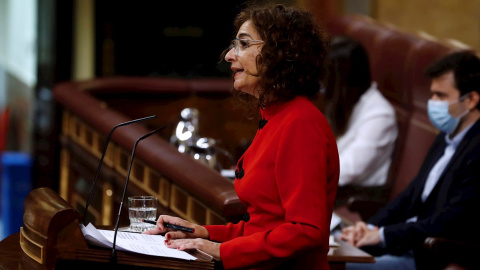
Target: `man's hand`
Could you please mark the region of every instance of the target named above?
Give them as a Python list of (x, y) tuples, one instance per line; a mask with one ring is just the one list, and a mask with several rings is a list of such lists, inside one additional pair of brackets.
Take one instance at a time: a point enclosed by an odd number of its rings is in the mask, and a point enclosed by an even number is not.
[(366, 246), (369, 245), (375, 245), (380, 243), (381, 241), (380, 235), (378, 227), (376, 227), (374, 228), (366, 231), (361, 239), (358, 240), (355, 244), (356, 247)]
[(343, 229), (339, 239), (346, 241), (352, 245), (359, 247), (367, 245), (373, 245), (377, 244), (381, 242), (380, 235), (377, 227), (372, 228), (374, 229), (369, 229), (366, 223), (361, 221), (362, 222), (357, 222), (354, 226), (350, 226)]
[(355, 245), (356, 242), (363, 237), (364, 233), (367, 229), (367, 225), (363, 222), (357, 222), (355, 225), (344, 228), (340, 236), (340, 239), (346, 241), (352, 245)]

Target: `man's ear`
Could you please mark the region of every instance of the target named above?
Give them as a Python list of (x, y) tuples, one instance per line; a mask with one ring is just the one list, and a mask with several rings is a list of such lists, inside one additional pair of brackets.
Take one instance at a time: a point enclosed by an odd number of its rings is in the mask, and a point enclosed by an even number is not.
[(467, 105), (470, 110), (471, 110), (477, 107), (477, 106), (480, 101), (480, 93), (476, 91), (471, 91), (470, 93), (470, 97)]

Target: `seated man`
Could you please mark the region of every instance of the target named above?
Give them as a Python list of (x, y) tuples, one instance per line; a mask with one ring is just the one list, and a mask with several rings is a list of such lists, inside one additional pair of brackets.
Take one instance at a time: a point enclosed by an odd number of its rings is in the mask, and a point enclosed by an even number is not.
[(478, 209), (480, 208), (480, 59), (470, 52), (458, 52), (447, 55), (431, 65), (425, 74), (432, 79), (430, 88), (432, 96), (428, 103), (428, 113), (431, 121), (441, 132), (432, 144), (419, 172), (408, 187), (367, 222), (360, 222), (343, 230), (340, 238), (375, 255), (376, 264), (347, 264), (347, 269), (444, 269), (442, 258), (430, 258), (422, 247), (425, 239), (430, 236), (447, 238), (462, 241), (480, 241)]

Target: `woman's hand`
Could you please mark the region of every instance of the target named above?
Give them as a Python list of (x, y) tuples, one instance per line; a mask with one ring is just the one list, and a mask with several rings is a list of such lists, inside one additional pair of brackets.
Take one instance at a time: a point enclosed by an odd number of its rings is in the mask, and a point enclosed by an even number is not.
[(165, 245), (170, 248), (174, 248), (181, 251), (191, 249), (197, 249), (206, 253), (212, 256), (215, 260), (220, 261), (220, 243), (210, 241), (203, 239), (197, 238), (195, 239), (169, 239), (165, 240)]
[[(157, 221), (156, 228), (143, 232), (146, 234), (153, 234), (151, 235), (167, 233), (165, 236), (167, 240), (173, 239), (194, 238), (200, 238), (207, 239), (209, 238), (209, 234), (205, 227), (192, 223), (180, 218), (166, 215), (160, 215)], [(181, 231), (177, 231), (165, 227), (163, 223), (168, 223), (181, 226), (193, 228), (195, 233), (190, 233)]]

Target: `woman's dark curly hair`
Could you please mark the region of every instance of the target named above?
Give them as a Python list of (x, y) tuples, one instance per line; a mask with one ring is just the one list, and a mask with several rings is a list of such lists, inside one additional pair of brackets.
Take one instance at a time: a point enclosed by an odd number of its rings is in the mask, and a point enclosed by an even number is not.
[(237, 32), (243, 23), (250, 20), (264, 42), (263, 46), (256, 60), (260, 84), (256, 90), (259, 92), (259, 103), (262, 107), (266, 106), (271, 102), (290, 100), (297, 96), (306, 96), (313, 99), (319, 91), (325, 74), (325, 61), (328, 49), (327, 35), (317, 24), (309, 12), (278, 4), (261, 7), (250, 6), (241, 11), (233, 22)]

